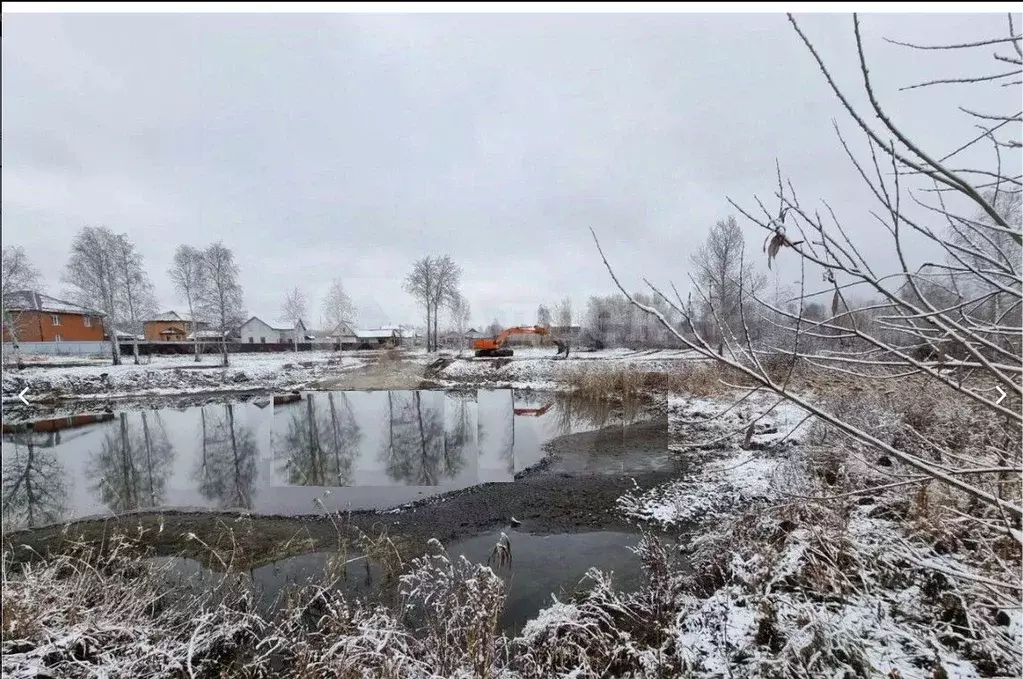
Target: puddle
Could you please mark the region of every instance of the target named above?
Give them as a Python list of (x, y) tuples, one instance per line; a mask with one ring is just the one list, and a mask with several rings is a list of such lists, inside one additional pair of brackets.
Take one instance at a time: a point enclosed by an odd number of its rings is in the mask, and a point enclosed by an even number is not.
[[(475, 394), (434, 391), (361, 391), (313, 392), (251, 402), (80, 415), (3, 426), (2, 517), (9, 528), (37, 526), (69, 519), (150, 509), (246, 509), (258, 514), (301, 515), (341, 509), (386, 509), (437, 494), (486, 482), (513, 482), (515, 474), (542, 461), (544, 444), (556, 437), (622, 423), (603, 407), (556, 395), (517, 395), (511, 390), (481, 390)], [(655, 451), (635, 437), (609, 446), (623, 429), (611, 426), (592, 441), (581, 440), (557, 457), (552, 469), (569, 473), (625, 473), (671, 463), (663, 441)]]
[[(552, 593), (563, 601), (577, 588), (589, 568), (594, 567), (613, 572), (615, 585), (626, 592), (636, 589), (643, 580), (639, 560), (629, 549), (638, 543), (640, 535), (620, 532), (596, 532), (539, 536), (506, 529), (512, 548), (512, 565), (494, 569), (506, 584), (507, 597), (500, 623), (508, 634), (517, 634), (525, 623), (550, 603)], [(321, 582), (329, 560), (337, 554), (322, 552), (287, 558), (249, 571), (252, 590), (260, 610), (266, 612), (282, 604), (286, 587)], [(349, 597), (360, 599), (373, 599), (379, 594), (383, 573), (379, 566), (372, 564), (367, 571), (366, 562), (358, 561), (348, 565), (347, 577), (338, 582)], [(220, 582), (223, 576), (207, 569), (194, 560), (180, 557), (162, 557), (152, 561), (168, 565), (178, 582), (201, 588)], [(472, 562), (485, 564), (501, 534), (496, 531), (454, 543), (447, 548), (452, 557), (463, 555)], [(350, 560), (358, 555), (348, 554)]]

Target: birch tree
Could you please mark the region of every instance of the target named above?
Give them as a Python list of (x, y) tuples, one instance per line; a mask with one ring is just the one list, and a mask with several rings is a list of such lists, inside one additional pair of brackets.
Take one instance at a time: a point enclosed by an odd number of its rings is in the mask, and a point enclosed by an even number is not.
[(222, 352), (222, 365), (226, 368), (229, 364), (227, 345), (227, 334), (240, 323), (244, 314), (242, 288), (238, 280), (239, 273), (231, 250), (224, 246), (220, 241), (203, 250), (202, 256), (202, 273), (205, 283), (198, 295), (198, 305), (202, 316), (210, 321), (220, 336)]
[(437, 350), (437, 334), (439, 312), (442, 306), (450, 308), (458, 302), (461, 270), (448, 255), (433, 257), (428, 256), (416, 261), (413, 265), (412, 271), (407, 275), (403, 285), (404, 289), (423, 305), (426, 311), (427, 351)]
[(37, 290), (42, 277), (29, 259), (23, 247), (19, 246), (2, 247), (2, 288), (0, 294), (2, 301), (2, 318), (3, 328), (12, 343), (12, 356), (19, 369), (22, 365), (19, 342), (21, 333), (21, 312), (11, 309), (11, 293), (24, 290)]
[(113, 365), (121, 365), (119, 345), (117, 339), (117, 326), (120, 319), (118, 272), (116, 256), (119, 246), (117, 237), (108, 227), (94, 227), (86, 226), (79, 231), (71, 245), (71, 251), (63, 279), (71, 288), (71, 297), (81, 305), (102, 311), (106, 315), (105, 322), (106, 330), (111, 347)]
[(198, 334), (197, 316), (198, 302), (202, 297), (206, 282), (202, 260), (202, 251), (189, 245), (180, 245), (175, 252), (173, 264), (168, 273), (175, 290), (181, 299), (186, 302), (193, 335), (194, 353), (195, 361), (199, 362), (201, 358), (200, 346)]
[(155, 311), (155, 301), (152, 284), (146, 271), (143, 258), (126, 234), (120, 234), (116, 238), (113, 254), (115, 265), (117, 286), (115, 291), (121, 310), (121, 315), (132, 337), (133, 360), (135, 364), (139, 365), (138, 335), (142, 332), (144, 319)]
[(280, 320), (290, 323), (293, 327), (294, 351), (298, 353), (299, 337), (299, 324), (303, 316), (306, 315), (308, 304), (306, 296), (299, 288), (296, 287), (287, 292), (283, 301), (280, 314)]

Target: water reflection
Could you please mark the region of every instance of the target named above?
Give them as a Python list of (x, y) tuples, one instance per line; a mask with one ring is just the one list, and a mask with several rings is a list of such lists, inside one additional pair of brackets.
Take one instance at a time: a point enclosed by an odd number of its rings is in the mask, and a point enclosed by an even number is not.
[(257, 475), (257, 460), (259, 448), (253, 428), (244, 424), (236, 416), (236, 404), (200, 407), (199, 453), (192, 476), (199, 493), (216, 508), (252, 508), (252, 498)]
[[(281, 451), (286, 458), (285, 467), (289, 483), (296, 485), (327, 486), (346, 486), (352, 484), (353, 464), (362, 436), (362, 431), (353, 410), (350, 397), (344, 392), (325, 394), (310, 394), (295, 408), (291, 409), (281, 441)], [(326, 400), (325, 408), (320, 402)]]
[(11, 451), (4, 455), (0, 491), (2, 495), (2, 516), (5, 524), (21, 526), (34, 526), (59, 520), (63, 514), (67, 498), (66, 471), (59, 461), (54, 447), (61, 442), (61, 433), (59, 429), (36, 431), (26, 426), (19, 428), (9, 428), (5, 424), (5, 442), (9, 442)]
[(516, 470), (515, 439), (515, 399), (513, 390), (480, 390), (477, 394), (478, 412), (479, 472), (480, 482), (509, 480), (513, 476)]
[[(509, 390), (481, 390), (473, 394), (433, 391), (313, 392), (271, 402), (219, 404), (200, 407), (81, 415), (3, 426), (2, 516), (8, 527), (36, 526), (68, 518), (164, 507), (246, 508), (258, 513), (302, 514), (319, 511), (313, 500), (322, 499), (330, 509), (387, 509), (434, 494), (487, 481), (513, 481), (516, 473), (543, 460), (545, 443), (559, 436), (606, 426), (622, 419), (608, 407), (554, 395), (516, 394)], [(586, 459), (564, 469), (618, 468), (620, 454), (608, 465), (598, 459), (606, 453), (594, 447)]]
[(283, 472), (283, 481), (289, 485), (337, 487), (356, 486), (439, 486), (464, 477), (467, 469), (467, 452), (475, 446), (471, 428), (473, 404), (446, 397), (442, 391), (391, 391), (387, 392), (334, 392), (305, 394), (301, 402), (277, 408), (275, 455)]
[(174, 450), (159, 412), (119, 413), (116, 426), (107, 430), (98, 450), (91, 454), (85, 477), (93, 482), (93, 490), (107, 508), (115, 512), (122, 512), (147, 507), (156, 507), (165, 503), (167, 478), (170, 472)]

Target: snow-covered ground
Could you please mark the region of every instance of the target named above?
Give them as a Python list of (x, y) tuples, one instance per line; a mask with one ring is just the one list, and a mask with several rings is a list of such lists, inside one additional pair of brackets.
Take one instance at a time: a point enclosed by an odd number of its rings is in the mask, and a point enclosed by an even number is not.
[(356, 369), (364, 365), (367, 359), (364, 355), (344, 354), (325, 352), (231, 354), (229, 368), (220, 367), (220, 356), (206, 355), (198, 364), (191, 355), (143, 357), (141, 365), (135, 365), (131, 356), (122, 357), (123, 364), (115, 367), (106, 361), (92, 365), (65, 366), (56, 361), (44, 367), (28, 367), (19, 371), (6, 371), (2, 374), (4, 400), (10, 400), (25, 387), (29, 387), (28, 399), (59, 395), (110, 397), (198, 393), (213, 391), (246, 391), (256, 389), (297, 389), (314, 380)]
[(683, 478), (638, 494), (628, 493), (619, 500), (620, 509), (631, 517), (669, 525), (728, 515), (732, 508), (746, 506), (751, 503), (778, 499), (790, 477), (787, 473), (785, 450), (802, 442), (809, 431), (807, 413), (795, 405), (764, 394), (755, 394), (737, 407), (725, 399), (699, 398), (673, 395), (668, 398), (669, 429), (674, 442), (669, 446), (680, 453), (711, 450), (695, 476)]
[[(968, 548), (942, 546), (956, 543), (956, 527), (926, 522), (935, 520), (919, 488), (877, 491), (871, 489), (891, 482), (892, 474), (840, 449), (842, 438), (821, 446), (812, 422), (800, 408), (766, 394), (757, 394), (743, 402), (676, 396), (669, 398), (669, 416), (676, 449), (694, 462), (691, 475), (646, 491), (633, 491), (620, 498), (619, 511), (641, 522), (664, 528), (687, 526), (694, 537), (686, 550), (699, 585), (682, 585), (677, 615), (666, 631), (680, 654), (693, 660), (692, 677), (861, 676), (964, 679), (985, 676), (1019, 676), (1023, 668), (1023, 617), (1019, 607), (1018, 567)], [(923, 516), (908, 521), (907, 498)], [(816, 502), (815, 498), (836, 495), (840, 501)], [(833, 468), (836, 481), (825, 480)]]
[(695, 354), (681, 350), (641, 350), (613, 349), (591, 352), (571, 353), (568, 360), (553, 360), (554, 348), (516, 347), (514, 356), (509, 359), (488, 359), (470, 358), (468, 351), (461, 357), (454, 355), (455, 360), (437, 375), (441, 384), (487, 384), (501, 387), (550, 391), (566, 388), (566, 377), (574, 371), (592, 369), (600, 365), (634, 368), (646, 372), (661, 372), (677, 368), (680, 362), (695, 358)]

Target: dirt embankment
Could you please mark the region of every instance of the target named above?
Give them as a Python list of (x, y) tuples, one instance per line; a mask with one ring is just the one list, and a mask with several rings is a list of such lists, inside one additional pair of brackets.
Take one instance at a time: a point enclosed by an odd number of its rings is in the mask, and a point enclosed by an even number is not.
[[(236, 513), (149, 513), (75, 523), (70, 529), (60, 526), (9, 533), (4, 536), (5, 549), (11, 549), (18, 559), (31, 558), (31, 554), (61, 551), (73, 540), (99, 544), (116, 530), (136, 534), (140, 527), (146, 530), (146, 541), (157, 555), (184, 555), (210, 562), (212, 552), (235, 555), (236, 566), (253, 567), (292, 555), (337, 547), (342, 536), (352, 540), (360, 531), (373, 537), (384, 530), (407, 557), (420, 553), (433, 536), (446, 543), (519, 522), (522, 530), (537, 533), (560, 533), (599, 530), (630, 530), (629, 524), (615, 510), (617, 498), (637, 485), (646, 489), (671, 479), (675, 471), (649, 471), (631, 475), (549, 473), (542, 467), (523, 473), (515, 483), (492, 483), (443, 494), (391, 512), (355, 512), (340, 516), (272, 517), (240, 516)], [(547, 444), (553, 460), (595, 450), (595, 446), (620, 446), (619, 437), (602, 437), (596, 432), (563, 436)], [(665, 420), (629, 425), (626, 432), (631, 443), (667, 447), (668, 438)]]

